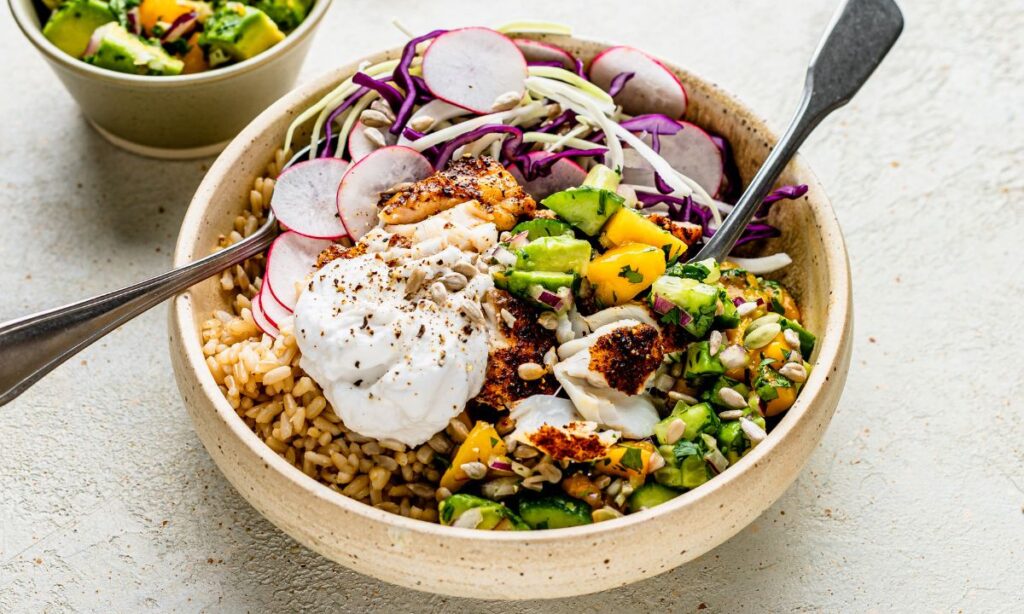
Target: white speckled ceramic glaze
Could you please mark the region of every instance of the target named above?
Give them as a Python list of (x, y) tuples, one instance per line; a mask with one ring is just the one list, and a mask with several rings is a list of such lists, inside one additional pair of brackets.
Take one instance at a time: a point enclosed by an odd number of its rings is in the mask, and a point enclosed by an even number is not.
[[(236, 415), (218, 389), (203, 360), (198, 324), (215, 309), (227, 308), (227, 299), (214, 278), (175, 298), (170, 315), (171, 353), (178, 384), (201, 440), (225, 476), (254, 507), (301, 544), (356, 570), (399, 585), (431, 592), (470, 597), (517, 599), (567, 596), (598, 591), (651, 577), (699, 556), (731, 537), (773, 503), (796, 477), (820, 439), (840, 398), (850, 361), (852, 319), (849, 269), (842, 235), (826, 195), (810, 169), (799, 158), (791, 163), (780, 181), (809, 185), (807, 196), (773, 209), (773, 222), (783, 230), (783, 236), (773, 240), (767, 251), (786, 250), (795, 262), (778, 276), (798, 295), (807, 327), (819, 336), (813, 370), (799, 398), (764, 443), (712, 481), (659, 507), (609, 522), (568, 529), (530, 532), (491, 532), (445, 527), (389, 514), (347, 498), (310, 479), (263, 444)], [(247, 205), (250, 186), (280, 145), (291, 118), (356, 69), (356, 61), (295, 90), (258, 117), (221, 154), (198, 189), (183, 222), (175, 256), (176, 267), (208, 253)], [(688, 88), (690, 100), (687, 118), (730, 139), (743, 178), (749, 179), (775, 139), (762, 120), (715, 85), (667, 63)], [(549, 39), (588, 60), (607, 46), (574, 38)], [(398, 56), (398, 49), (367, 57), (373, 63)]]
[(292, 87), (308, 50), (315, 30), (333, 0), (317, 0), (304, 22), (280, 43), (249, 60), (223, 68), (196, 74), (164, 77), (131, 75), (94, 67), (64, 53), (42, 35), (40, 17), (33, 0), (8, 0), (11, 12), (26, 38), (38, 49), (81, 108), (88, 121), (113, 144), (138, 154), (163, 158), (194, 158), (217, 153), (258, 114)]

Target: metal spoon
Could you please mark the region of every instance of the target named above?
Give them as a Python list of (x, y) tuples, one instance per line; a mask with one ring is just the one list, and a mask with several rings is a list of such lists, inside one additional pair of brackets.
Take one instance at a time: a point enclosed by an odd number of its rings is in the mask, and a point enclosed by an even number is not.
[[(238, 243), (193, 263), (123, 289), (0, 325), (0, 406), (8, 403), (70, 357), (116, 328), (174, 295), (201, 281), (264, 251), (275, 237), (276, 221), (271, 213), (266, 223), (253, 234)], [(787, 130), (726, 220), (695, 258), (725, 258), (786, 164), (812, 129), (833, 110), (848, 102), (882, 60), (901, 33), (903, 22), (899, 8), (890, 0), (848, 0), (837, 14), (809, 66), (801, 105)], [(309, 152), (307, 147), (289, 161), (288, 166)]]
[(712, 258), (720, 261), (726, 258), (783, 170), (805, 139), (826, 116), (849, 101), (867, 80), (897, 40), (903, 28), (903, 18), (900, 10), (893, 0), (848, 0), (835, 15), (808, 66), (801, 103), (783, 136), (775, 146), (723, 223), (691, 261)]

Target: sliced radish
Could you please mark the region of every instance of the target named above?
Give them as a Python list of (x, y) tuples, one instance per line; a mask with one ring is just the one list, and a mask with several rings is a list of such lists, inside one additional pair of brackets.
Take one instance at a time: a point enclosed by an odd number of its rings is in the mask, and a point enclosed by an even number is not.
[(572, 55), (561, 48), (550, 44), (530, 39), (517, 38), (512, 40), (520, 50), (528, 62), (559, 62), (568, 70), (575, 70), (575, 63)]
[(276, 339), (279, 335), (279, 330), (266, 316), (263, 311), (261, 303), (261, 294), (258, 294), (253, 298), (251, 310), (254, 321), (263, 332)]
[(350, 167), (342, 180), (337, 192), (337, 209), (350, 237), (356, 241), (378, 224), (378, 204), (380, 193), (398, 184), (418, 181), (425, 178), (433, 173), (433, 167), (426, 157), (411, 148), (400, 146), (388, 146), (374, 151)]
[(345, 229), (339, 218), (334, 198), (341, 180), (349, 166), (348, 162), (335, 158), (320, 158), (298, 163), (288, 168), (278, 177), (271, 201), (271, 207), (275, 215), (284, 226), (304, 236), (316, 239), (338, 238), (346, 234)]
[(271, 245), (267, 253), (267, 261), (264, 282), (272, 295), (281, 305), (289, 310), (293, 310), (297, 301), (297, 285), (305, 281), (306, 277), (313, 272), (318, 255), (329, 246), (333, 244), (331, 240), (312, 239), (295, 232), (289, 231), (278, 236)]
[[(466, 109), (457, 106), (440, 99), (435, 99), (428, 102), (418, 109), (409, 119), (407, 126), (420, 132), (426, 132), (432, 129), (440, 123), (469, 113)], [(409, 145), (413, 141), (403, 135), (398, 140), (397, 145)], [(426, 124), (425, 118), (430, 118), (431, 122), (425, 127), (420, 124)]]
[[(721, 151), (705, 131), (692, 123), (679, 121), (681, 129), (674, 134), (659, 134), (660, 155), (673, 168), (693, 180), (712, 196), (717, 196), (724, 179), (724, 163)], [(633, 149), (624, 150), (625, 160), (623, 183), (647, 186), (655, 186), (654, 172), (651, 166)], [(652, 138), (649, 133), (639, 135), (644, 142), (651, 146)]]
[(258, 296), (260, 305), (264, 315), (273, 326), (280, 329), (283, 322), (293, 314), (292, 310), (282, 304), (275, 298), (270, 290), (269, 284), (264, 283)]
[[(557, 192), (570, 188), (580, 186), (586, 178), (586, 171), (577, 163), (565, 157), (555, 162), (551, 167), (551, 172), (548, 176), (539, 177), (531, 181), (527, 181), (518, 167), (512, 166), (508, 169), (514, 177), (535, 200), (539, 200)], [(549, 154), (542, 152), (532, 152), (527, 155), (531, 158), (542, 158)]]
[(495, 101), (509, 93), (522, 95), (525, 90), (525, 80), (527, 76), (527, 63), (522, 53), (513, 41), (496, 31), (480, 27), (472, 27), (450, 31), (437, 37), (424, 54), (422, 67), (423, 77), (427, 86), (434, 95), (446, 101), (479, 114), (491, 113)]
[[(370, 153), (379, 148), (378, 145), (366, 137), (364, 132), (366, 128), (361, 121), (357, 121), (353, 126), (348, 139), (348, 150), (352, 163), (356, 162), (363, 158)], [(387, 130), (378, 130), (385, 141), (386, 145), (394, 145), (398, 141), (398, 137), (392, 134)], [(336, 196), (336, 187), (334, 192)]]
[(590, 80), (607, 91), (616, 75), (626, 72), (634, 72), (634, 77), (628, 81), (614, 99), (629, 114), (660, 113), (677, 119), (683, 116), (687, 106), (687, 94), (683, 85), (675, 75), (656, 59), (634, 48), (624, 46), (610, 47), (600, 54), (592, 61), (589, 73)]

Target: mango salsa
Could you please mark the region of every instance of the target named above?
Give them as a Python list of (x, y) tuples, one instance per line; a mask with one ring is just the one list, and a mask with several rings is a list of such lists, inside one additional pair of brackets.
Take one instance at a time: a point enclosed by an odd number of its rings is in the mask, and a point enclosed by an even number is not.
[(629, 301), (648, 288), (665, 272), (666, 266), (665, 256), (661, 249), (640, 243), (629, 243), (609, 250), (590, 262), (585, 278), (593, 285), (596, 298), (602, 306), (620, 305)]

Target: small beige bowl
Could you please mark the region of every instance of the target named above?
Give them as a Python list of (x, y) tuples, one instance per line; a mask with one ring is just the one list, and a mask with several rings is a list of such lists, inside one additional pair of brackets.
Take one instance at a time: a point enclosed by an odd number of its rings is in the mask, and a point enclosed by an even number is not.
[[(807, 196), (774, 209), (774, 221), (784, 232), (770, 249), (785, 249), (795, 261), (778, 277), (793, 289), (801, 302), (807, 326), (819, 336), (813, 370), (799, 398), (765, 442), (714, 480), (661, 506), (619, 519), (576, 528), (530, 532), (492, 532), (446, 527), (394, 515), (351, 500), (314, 481), (274, 453), (236, 416), (208, 371), (201, 348), (199, 325), (214, 310), (229, 307), (214, 278), (175, 298), (170, 315), (170, 346), (177, 382), (198, 435), (225, 476), (258, 511), (301, 544), (352, 569), (398, 585), (429, 592), (488, 599), (552, 598), (595, 592), (651, 577), (698, 557), (734, 535), (772, 504), (795, 478), (818, 443), (838, 403), (850, 363), (852, 318), (849, 268), (841, 231), (823, 189), (806, 165), (798, 159), (788, 166), (781, 182), (809, 184)], [(250, 185), (270, 160), (292, 118), (338, 82), (357, 70), (354, 62), (290, 93), (250, 124), (218, 158), (199, 187), (184, 220), (176, 250), (174, 266), (182, 266), (208, 253), (247, 205)], [(748, 181), (776, 138), (754, 113), (708, 81), (669, 65), (687, 86), (690, 94), (689, 118), (729, 138), (743, 176)], [(607, 45), (571, 38), (550, 38), (587, 61)], [(366, 57), (373, 63), (396, 57), (399, 49)]]
[(313, 33), (333, 0), (317, 0), (303, 23), (280, 43), (251, 59), (223, 68), (197, 74), (164, 77), (131, 75), (98, 68), (64, 53), (42, 35), (40, 17), (33, 0), (8, 0), (11, 12), (23, 33), (45, 58), (97, 131), (114, 145), (140, 155), (169, 159), (187, 159), (216, 154), (251, 120), (293, 86), (313, 38)]

